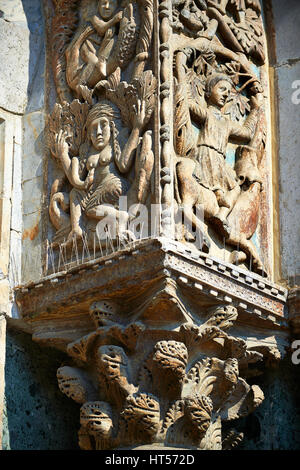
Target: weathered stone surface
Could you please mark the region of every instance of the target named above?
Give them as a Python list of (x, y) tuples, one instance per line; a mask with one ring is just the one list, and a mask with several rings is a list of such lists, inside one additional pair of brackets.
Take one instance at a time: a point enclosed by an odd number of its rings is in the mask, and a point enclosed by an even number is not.
[(0, 57), (1, 63), (7, 66), (1, 67), (0, 74), (1, 91), (0, 96), (0, 107), (14, 113), (23, 114), (26, 110), (28, 104), (28, 110), (32, 111), (39, 109), (43, 106), (44, 88), (44, 64), (44, 53), (43, 20), (40, 3), (27, 1), (22, 2), (18, 0), (13, 2), (5, 1), (1, 2), (0, 34), (1, 46)]
[(4, 386), (5, 384), (4, 371), (6, 352), (6, 321), (1, 311), (0, 318), (0, 449), (2, 449), (3, 422), (4, 420)]
[[(280, 0), (272, 0), (272, 6), (274, 18), (274, 30), (276, 37), (276, 51), (278, 64), (290, 63), (291, 66), (294, 60), (300, 59), (298, 44), (298, 27), (300, 19), (300, 11), (299, 2), (296, 0), (287, 0), (285, 3)], [(290, 123), (294, 122), (291, 118)]]
[[(299, 91), (297, 101), (295, 94), (300, 88), (299, 75), (300, 77), (300, 63), (296, 63), (289, 65), (282, 65), (276, 69), (278, 80), (279, 131), (279, 184), (278, 192), (279, 191), (281, 238), (281, 245), (282, 249), (281, 256), (284, 280), (288, 278), (291, 285), (295, 282), (294, 277), (300, 273), (300, 257), (299, 242), (300, 238), (299, 229), (300, 207), (300, 190), (298, 182), (300, 171), (300, 161), (298, 157), (298, 152), (300, 140), (299, 135), (299, 127), (300, 99)], [(297, 89), (293, 88), (293, 84), (298, 83)]]

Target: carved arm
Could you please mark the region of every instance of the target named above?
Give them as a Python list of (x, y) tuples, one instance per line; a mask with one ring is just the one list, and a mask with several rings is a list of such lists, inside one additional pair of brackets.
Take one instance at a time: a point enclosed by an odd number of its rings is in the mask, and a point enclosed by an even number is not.
[(116, 24), (121, 21), (123, 13), (122, 14), (122, 10), (115, 15), (110, 20), (106, 22), (99, 18), (98, 16), (94, 15), (94, 16), (90, 18), (90, 21), (99, 36), (104, 36), (108, 29), (112, 27)]
[(145, 108), (145, 102), (143, 99), (142, 101), (138, 100), (137, 106), (135, 107), (135, 111), (136, 111), (132, 130), (130, 136), (121, 153), (120, 157), (116, 156), (116, 163), (119, 169), (123, 173), (127, 173), (131, 167), (135, 156), (135, 152), (139, 143), (140, 133), (144, 125), (146, 117)]
[(64, 171), (68, 179), (72, 186), (78, 189), (85, 189), (85, 181), (82, 181), (79, 176), (79, 162), (78, 158), (71, 159), (69, 156), (69, 149), (68, 145), (66, 141), (67, 133), (61, 130), (57, 135), (56, 144), (56, 154), (60, 160)]
[(135, 126), (132, 130), (129, 138), (123, 149), (119, 158), (116, 155), (116, 163), (121, 173), (127, 173), (131, 167), (135, 156), (135, 152), (137, 148), (139, 141), (140, 129), (136, 127)]

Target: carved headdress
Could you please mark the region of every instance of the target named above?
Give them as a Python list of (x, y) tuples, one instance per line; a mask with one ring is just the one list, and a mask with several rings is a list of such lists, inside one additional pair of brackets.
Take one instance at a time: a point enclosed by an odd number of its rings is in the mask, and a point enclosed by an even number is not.
[(87, 116), (85, 126), (87, 130), (89, 129), (93, 121), (97, 119), (102, 116), (104, 116), (108, 118), (111, 123), (115, 120), (119, 120), (120, 118), (120, 113), (118, 109), (115, 105), (110, 102), (106, 100), (104, 100), (94, 105), (90, 110)]

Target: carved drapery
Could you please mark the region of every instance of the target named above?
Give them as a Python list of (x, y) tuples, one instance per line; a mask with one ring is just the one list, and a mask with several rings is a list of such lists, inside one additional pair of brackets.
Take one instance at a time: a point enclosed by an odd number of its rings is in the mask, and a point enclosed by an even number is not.
[[(16, 298), (24, 320), (32, 326), (34, 340), (63, 349), (70, 357), (70, 362), (56, 372), (60, 390), (80, 405), (79, 446), (83, 449), (106, 449), (158, 445), (203, 449), (229, 449), (239, 445), (243, 436), (232, 429), (225, 433), (222, 423), (233, 421), (254, 411), (264, 399), (262, 389), (246, 382), (261, 373), (262, 365), (277, 362), (283, 350), (287, 326), (284, 317), (286, 290), (276, 286), (268, 279), (272, 265), (268, 256), (272, 240), (268, 223), (270, 178), (267, 145), (268, 96), (265, 41), (260, 2), (256, 0), (168, 0), (105, 1), (53, 0), (53, 13), (49, 19), (51, 68), (56, 97), (46, 124), (51, 186), (49, 205), (48, 270), (44, 279), (18, 290)], [(156, 224), (151, 233), (143, 232), (141, 225), (152, 221), (154, 209)], [(138, 240), (134, 228), (139, 226), (143, 240)]]

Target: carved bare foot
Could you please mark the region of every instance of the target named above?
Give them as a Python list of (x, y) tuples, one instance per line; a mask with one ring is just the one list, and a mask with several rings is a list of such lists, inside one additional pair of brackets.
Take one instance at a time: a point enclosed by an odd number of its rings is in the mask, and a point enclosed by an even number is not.
[(136, 240), (136, 237), (133, 232), (129, 230), (126, 230), (118, 235), (117, 234), (117, 239), (122, 243), (129, 243)]
[(67, 241), (67, 243), (71, 242), (76, 239), (82, 238), (83, 233), (82, 229), (78, 226), (78, 227), (73, 228), (68, 236)]
[(231, 230), (231, 227), (226, 218), (224, 218), (218, 214), (217, 215), (211, 218), (210, 220), (213, 225), (218, 229), (220, 235), (226, 238), (228, 238), (230, 234)]
[(230, 256), (229, 261), (232, 264), (240, 264), (245, 261), (246, 261), (247, 257), (246, 253), (243, 253), (245, 252), (235, 250), (235, 251), (232, 252)]

